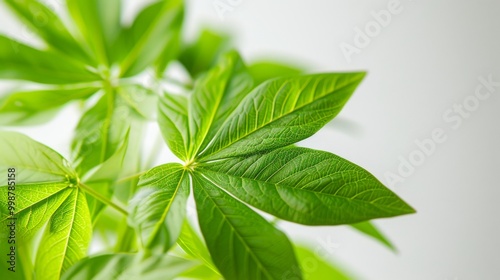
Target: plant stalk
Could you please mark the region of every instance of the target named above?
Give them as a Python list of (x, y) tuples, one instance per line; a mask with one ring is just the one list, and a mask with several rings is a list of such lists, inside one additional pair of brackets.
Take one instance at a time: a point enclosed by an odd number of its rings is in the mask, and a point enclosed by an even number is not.
[(90, 187), (80, 182), (79, 186), (86, 192), (95, 198), (107, 205), (113, 207), (113, 208), (126, 216), (130, 215), (129, 214), (127, 210), (117, 204), (116, 204), (109, 199), (101, 195), (101, 194), (94, 190)]

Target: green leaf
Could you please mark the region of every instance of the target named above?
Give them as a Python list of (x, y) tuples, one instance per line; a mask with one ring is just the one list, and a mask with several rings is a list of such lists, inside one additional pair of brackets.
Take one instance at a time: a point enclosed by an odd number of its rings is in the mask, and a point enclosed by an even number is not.
[(213, 280), (221, 280), (222, 276), (210, 268), (205, 265), (201, 264), (185, 272), (180, 275), (181, 279), (194, 279)]
[(171, 94), (166, 93), (164, 96), (159, 99), (158, 108), (158, 121), (163, 138), (167, 143), (170, 149), (176, 156), (182, 160), (187, 161), (189, 152), (189, 128), (188, 103), (188, 98), (184, 96)]
[(179, 43), (179, 34), (183, 19), (183, 1), (179, 0), (158, 0), (141, 11), (130, 28), (125, 31), (124, 35), (125, 45), (128, 46), (126, 55), (121, 60), (121, 76), (126, 77), (132, 76), (139, 73), (147, 67), (156, 62), (157, 71), (162, 72), (170, 60), (177, 55), (177, 50)]
[[(32, 238), (48, 221), (36, 259), (37, 263), (36, 267), (37, 279), (55, 279), (70, 266), (85, 255), (91, 234), (91, 224), (89, 212), (85, 196), (78, 188), (79, 180), (74, 170), (69, 167), (66, 160), (54, 151), (47, 147), (21, 134), (12, 132), (0, 132), (0, 150), (2, 154), (0, 161), (0, 168), (6, 170), (14, 167), (15, 181), (15, 189), (2, 178), (0, 182), (0, 206), (1, 220), (4, 221), (14, 216), (16, 220), (16, 228), (20, 238)], [(15, 204), (13, 209), (9, 201), (8, 197), (15, 197)]]
[(91, 60), (69, 32), (55, 13), (43, 4), (35, 0), (6, 0), (5, 3), (38, 35), (53, 48), (63, 53), (68, 54), (73, 57), (77, 57), (83, 61), (87, 62)]
[[(20, 133), (14, 132), (0, 131), (0, 149), (1, 153), (0, 162), (0, 168), (4, 169), (13, 168), (17, 169), (17, 183), (29, 184), (42, 182), (59, 183), (64, 183), (68, 181), (68, 177), (77, 177), (75, 171), (70, 167), (68, 162), (63, 157), (53, 150)], [(1, 177), (0, 183), (3, 187), (7, 184), (7, 177)]]
[(123, 142), (112, 156), (104, 162), (91, 171), (88, 176), (83, 179), (88, 184), (99, 182), (105, 182), (110, 183), (116, 180), (120, 174), (124, 159), (127, 151), (129, 139), (129, 130), (125, 137)]
[(179, 60), (194, 79), (197, 77), (203, 72), (207, 71), (215, 65), (221, 55), (229, 49), (229, 37), (226, 35), (220, 34), (214, 31), (208, 30), (203, 30), (200, 34), (197, 40), (185, 47), (179, 57)]
[[(143, 148), (146, 140), (144, 136), (147, 132), (146, 126), (147, 122), (139, 120), (140, 121), (133, 121), (131, 126), (129, 138), (129, 143), (124, 160), (121, 166), (120, 180), (119, 180), (113, 184), (113, 193), (114, 197), (125, 204), (128, 204), (129, 200), (132, 198), (136, 191), (138, 186), (139, 177), (154, 166), (151, 162), (147, 162), (144, 158), (144, 153)], [(160, 144), (155, 144), (150, 153), (157, 153)], [(152, 155), (156, 157), (156, 154)], [(159, 139), (157, 142), (160, 143)]]
[(387, 237), (385, 237), (383, 233), (372, 223), (368, 221), (360, 223), (350, 225), (355, 229), (371, 237), (385, 245), (385, 246), (393, 251), (398, 251), (395, 247)]
[(108, 0), (104, 1), (96, 0), (66, 0), (66, 4), (70, 14), (80, 33), (86, 43), (96, 58), (99, 63), (107, 66), (111, 65), (109, 57), (113, 50), (114, 43), (118, 36), (121, 29), (121, 0)]
[(287, 65), (281, 63), (275, 62), (261, 61), (263, 62), (258, 62), (253, 64), (248, 67), (248, 70), (254, 79), (256, 84), (260, 84), (268, 80), (281, 77), (285, 77), (294, 76), (302, 74), (302, 70), (296, 67)]
[(181, 164), (167, 164), (154, 168), (141, 177), (138, 184), (139, 190), (129, 204), (129, 224), (136, 229), (141, 238), (144, 247), (151, 250), (159, 251), (159, 253), (164, 253), (174, 245), (181, 231), (185, 216), (186, 210), (186, 202), (190, 192), (189, 178), (187, 173)]
[(62, 278), (64, 280), (108, 280), (112, 279), (129, 280), (155, 280), (159, 279), (166, 280), (173, 280), (183, 272), (192, 268), (196, 263), (191, 261), (185, 260), (177, 257), (166, 255), (151, 256), (144, 260), (141, 255), (127, 254), (111, 254), (107, 255), (102, 255), (83, 259), (71, 268)]
[(203, 173), (208, 178), (240, 199), (279, 218), (297, 223), (309, 225), (333, 225), (354, 223), (373, 219), (414, 213), (414, 210), (381, 183), (371, 174), (357, 165), (330, 153), (303, 148), (292, 148), (279, 149), (266, 154), (259, 154), (245, 158), (233, 158), (200, 165), (196, 170)]
[(122, 86), (117, 89), (118, 94), (120, 101), (128, 106), (131, 114), (139, 119), (148, 120), (154, 120), (156, 116), (156, 109), (158, 105), (158, 96), (156, 93), (149, 89), (139, 85), (129, 85), (127, 86)]
[[(331, 262), (324, 259), (320, 256), (313, 252), (309, 249), (305, 247), (299, 246), (295, 246), (295, 251), (300, 264), (301, 269), (304, 275), (304, 279), (309, 280), (325, 279), (336, 280), (349, 280), (354, 278), (348, 276), (347, 274), (337, 267), (333, 266)], [(291, 271), (289, 275), (292, 278), (285, 278), (287, 279), (295, 279)]]
[(189, 223), (189, 221), (185, 221), (185, 222), (180, 235), (177, 241), (178, 245), (189, 255), (195, 259), (202, 261), (204, 267), (208, 268), (220, 277), (219, 273), (213, 262), (204, 242), (195, 231)]
[(83, 88), (76, 88), (72, 89), (58, 88), (42, 90), (26, 91), (17, 91), (1, 98), (0, 99), (0, 124), (5, 125), (15, 125), (36, 122), (41, 115), (52, 111), (71, 101), (87, 98), (99, 90), (95, 87), (85, 87)]
[(79, 83), (99, 80), (99, 77), (87, 69), (85, 64), (75, 60), (63, 54), (50, 51), (42, 51), (25, 45), (6, 37), (0, 35), (0, 61), (3, 65), (0, 68), (0, 78), (5, 79), (18, 79), (47, 84), (56, 84)]
[[(67, 182), (54, 183), (46, 182), (41, 182), (36, 184), (31, 184), (19, 183), (16, 188), (16, 202), (17, 206), (15, 212), (18, 232), (19, 236), (29, 238), (33, 237), (45, 224), (52, 216), (67, 198), (71, 194), (71, 190), (68, 189), (69, 183)], [(4, 198), (0, 201), (2, 208), (1, 213), (2, 217), (1, 220), (6, 221), (10, 215), (8, 211), (8, 203), (6, 200), (8, 193), (8, 189), (6, 185), (0, 185), (0, 193)]]
[(114, 154), (124, 141), (131, 122), (129, 105), (113, 90), (102, 96), (96, 104), (84, 113), (76, 128), (72, 146), (74, 161), (77, 165), (77, 170), (79, 174), (85, 174), (108, 159)]
[[(194, 196), (196, 202), (200, 227), (213, 260), (218, 269), (226, 279), (281, 279), (288, 270), (298, 266), (291, 244), (285, 235), (252, 210), (234, 199), (205, 177), (194, 174), (193, 179)], [(300, 274), (297, 279), (301, 279)]]
[(40, 242), (35, 264), (35, 272), (38, 279), (57, 279), (76, 262), (86, 256), (87, 250), (91, 236), (91, 224), (90, 215), (86, 201), (85, 194), (75, 188), (52, 216), (47, 226)]
[(229, 114), (234, 111), (238, 104), (250, 90), (253, 84), (251, 78), (247, 72), (241, 59), (237, 53), (231, 52), (226, 55), (221, 61), (219, 65), (197, 81), (193, 91), (188, 99), (181, 95), (165, 94), (164, 100), (160, 103), (159, 112), (159, 122), (165, 139), (175, 154), (184, 160), (193, 159), (204, 139), (212, 137), (214, 133), (210, 133), (210, 131), (216, 131), (222, 124)]
[(283, 78), (272, 80), (260, 85), (247, 95), (239, 105), (220, 127), (214, 137), (206, 138), (198, 157), (203, 161), (246, 155), (267, 151), (292, 144), (309, 137), (315, 133), (338, 114), (364, 76), (364, 73), (340, 73), (336, 74), (323, 74), (304, 76), (293, 78)]
[[(83, 179), (87, 186), (107, 199), (111, 199), (114, 190), (112, 187), (118, 177), (121, 173), (126, 153), (129, 146), (129, 132), (127, 132), (124, 141), (113, 155), (103, 163), (90, 170)], [(97, 216), (105, 206), (105, 204), (88, 194), (87, 199), (88, 205), (92, 219), (95, 219)]]

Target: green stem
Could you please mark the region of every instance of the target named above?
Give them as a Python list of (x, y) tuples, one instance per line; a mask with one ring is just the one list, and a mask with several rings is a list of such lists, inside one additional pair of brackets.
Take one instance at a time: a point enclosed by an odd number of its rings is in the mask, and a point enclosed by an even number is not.
[(148, 172), (146, 171), (142, 171), (142, 172), (129, 176), (122, 178), (118, 180), (117, 179), (117, 183), (123, 183), (137, 178), (143, 175), (144, 174)]
[[(115, 246), (115, 252), (127, 252), (134, 251), (136, 246), (140, 246), (140, 238), (136, 238), (136, 231), (132, 227), (131, 228), (125, 220), (120, 229), (117, 242)], [(127, 183), (129, 190), (128, 199), (131, 199), (136, 192), (138, 181), (138, 177), (147, 171), (142, 171), (141, 164), (141, 155), (140, 150), (133, 149), (135, 150), (129, 151), (130, 153), (127, 158), (130, 161), (136, 163), (131, 171), (132, 172), (141, 172), (139, 173), (122, 179), (118, 182), (129, 181), (131, 183)], [(138, 136), (143, 135), (143, 122), (138, 123), (140, 124), (133, 123), (132, 127), (136, 133), (131, 136), (129, 140), (129, 145), (132, 145), (132, 147), (142, 147), (143, 139)]]
[(107, 150), (107, 144), (109, 136), (109, 128), (111, 123), (111, 119), (113, 115), (115, 97), (114, 94), (114, 89), (109, 80), (105, 80), (103, 87), (104, 85), (105, 94), (107, 98), (107, 112), (103, 127), (102, 135), (103, 139), (103, 144), (101, 150), (101, 159), (100, 157), (101, 162), (104, 162), (106, 158)]
[(102, 202), (107, 205), (112, 207), (121, 213), (127, 216), (129, 213), (122, 207), (116, 204), (109, 199), (105, 197), (90, 187), (80, 182), (79, 186), (86, 192), (98, 200)]

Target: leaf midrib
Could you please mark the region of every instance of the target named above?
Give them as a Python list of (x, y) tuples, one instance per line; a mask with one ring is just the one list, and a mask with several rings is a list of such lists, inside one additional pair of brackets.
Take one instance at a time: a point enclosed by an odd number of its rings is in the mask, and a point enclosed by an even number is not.
[[(152, 22), (152, 23), (147, 30), (135, 45), (127, 56), (123, 59), (123, 63), (120, 72), (120, 76), (122, 76), (128, 72), (134, 64), (139, 56), (142, 50), (146, 44), (147, 40), (149, 40), (154, 29), (156, 29), (158, 22), (160, 22), (165, 15), (164, 15), (169, 9), (172, 6), (170, 2), (166, 4), (164, 3), (160, 11)], [(175, 18), (173, 15), (171, 18)]]
[[(195, 143), (198, 141), (192, 141), (192, 143), (197, 146), (193, 148), (194, 150), (191, 155), (191, 147), (190, 150), (190, 155), (187, 156), (190, 157), (195, 157), (202, 146), (204, 141), (206, 137), (209, 133), (211, 128), (213, 127), (214, 121), (220, 108), (221, 103), (225, 96), (226, 96), (229, 83), (228, 80), (231, 80), (233, 78), (232, 71), (230, 75), (229, 73), (229, 78), (225, 80), (225, 82), (221, 91), (221, 94), (219, 94), (216, 106), (214, 106), (210, 116), (209, 115), (210, 119), (208, 123), (207, 122), (207, 126), (204, 130), (203, 135), (200, 139), (202, 140), (198, 143)], [(189, 110), (187, 115), (192, 116), (191, 112)], [(231, 70), (233, 70), (234, 70), (234, 65), (231, 65)], [(193, 96), (191, 94), (189, 101), (191, 101)], [(193, 104), (193, 102), (189, 102), (189, 104)], [(190, 108), (194, 105), (187, 107)], [(189, 118), (190, 121), (193, 118)], [(189, 123), (191, 126), (191, 121)], [(207, 79), (208, 81), (208, 76)]]
[(155, 225), (155, 227), (152, 235), (150, 236), (148, 241), (146, 245), (150, 246), (153, 241), (154, 241), (155, 237), (158, 232), (160, 228), (164, 223), (172, 205), (174, 200), (182, 185), (186, 171), (187, 170), (180, 170), (176, 172), (182, 172), (181, 178), (180, 178), (173, 195), (164, 211), (163, 212), (161, 217)]
[[(243, 136), (238, 138), (236, 141), (230, 142), (214, 151), (212, 151), (206, 155), (202, 155), (207, 151), (214, 146), (215, 141), (211, 141), (198, 156), (200, 157), (199, 162), (205, 162), (212, 159), (212, 157), (221, 151), (242, 140), (248, 137), (254, 133), (275, 122), (292, 114), (306, 107), (314, 104), (345, 88), (354, 84), (359, 80), (355, 80), (348, 83), (338, 88), (336, 88), (332, 91), (314, 100), (299, 107), (295, 107), (291, 111), (269, 121), (256, 129), (249, 131)], [(248, 95), (232, 113), (231, 113), (220, 127), (216, 133), (214, 139), (219, 139), (222, 130), (238, 111), (239, 108), (246, 105), (247, 99), (253, 98), (253, 95)], [(344, 105), (347, 101), (346, 99), (340, 106)]]
[[(320, 192), (315, 191), (307, 189), (297, 188), (291, 187), (287, 185), (283, 185), (281, 184), (268, 182), (246, 177), (239, 176), (222, 172), (214, 171), (209, 169), (205, 168), (200, 168), (207, 173), (212, 173), (221, 174), (226, 176), (244, 180), (252, 181), (260, 184), (264, 184), (268, 185), (273, 186), (276, 191), (279, 193), (281, 192), (277, 188), (284, 188), (294, 190), (298, 190), (310, 193), (316, 196), (318, 195), (324, 195), (333, 199), (343, 200), (351, 202), (352, 201), (359, 203), (368, 204), (372, 205), (380, 209), (380, 205), (373, 203), (373, 201), (365, 201), (348, 197), (343, 196), (339, 196), (335, 194), (331, 194)], [(383, 209), (403, 211), (407, 213), (409, 209), (392, 207), (384, 205)], [(205, 178), (206, 174), (201, 173)], [(377, 197), (377, 199), (386, 197)], [(225, 190), (224, 188), (221, 189)]]
[[(42, 199), (35, 202), (34, 202), (28, 206), (27, 206), (22, 209), (21, 209), (14, 213), (14, 215), (18, 215), (23, 212), (31, 208), (40, 203), (44, 202), (49, 199), (59, 194), (67, 189), (68, 189), (67, 185), (66, 187), (64, 187), (50, 195)], [(6, 220), (11, 216), (9, 214), (8, 216), (0, 221), (1, 222), (2, 222)], [(18, 187), (22, 187), (24, 185), (17, 185)], [(32, 184), (34, 185), (38, 185), (39, 183), (35, 183), (37, 184)], [(59, 184), (57, 183), (53, 183), (54, 184)], [(51, 184), (51, 183), (47, 183), (47, 184)], [(45, 183), (40, 183), (42, 184), (44, 184)]]
[[(67, 252), (69, 244), (71, 238), (74, 225), (75, 217), (76, 217), (77, 207), (79, 196), (80, 195), (79, 190), (75, 190), (74, 192), (76, 192), (74, 200), (74, 204), (72, 208), (73, 212), (72, 214), (73, 214), (70, 220), (70, 229), (69, 229), (64, 248), (63, 255), (62, 253), (63, 258), (58, 271), (58, 275), (60, 276), (66, 260), (67, 256)], [(70, 199), (70, 195), (69, 197), (65, 199)]]
[[(261, 262), (260, 260), (254, 253), (251, 249), (249, 245), (242, 236), (236, 229), (231, 221), (226, 217), (225, 213), (221, 210), (219, 206), (206, 190), (205, 190), (202, 186), (197, 189), (202, 189), (205, 193), (206, 195), (212, 202), (216, 207), (216, 208), (221, 214), (223, 218), (231, 227), (232, 232), (237, 236), (240, 241), (245, 247), (250, 256), (254, 259), (255, 263), (261, 268), (261, 271), (265, 273), (269, 278), (269, 279), (273, 279), (272, 275), (270, 273)], [(225, 189), (224, 189), (201, 173), (200, 174), (201, 176), (211, 184), (216, 187), (220, 189), (223, 192), (230, 196), (232, 195), (227, 194)], [(246, 206), (244, 205), (244, 207), (248, 207)], [(195, 177), (197, 176), (192, 176)]]
[[(68, 174), (64, 173), (65, 170), (61, 168), (60, 164), (54, 160), (51, 156), (47, 155), (45, 151), (42, 149), (38, 150), (52, 163), (59, 169), (58, 171), (64, 172), (62, 173), (55, 173), (55, 171), (42, 169), (35, 166), (29, 166), (24, 164), (28, 164), (22, 160), (21, 161), (20, 166), (22, 166), (22, 168), (41, 172), (49, 174), (62, 176), (73, 175), (75, 174), (75, 172), (71, 172), (74, 174)], [(17, 156), (20, 160), (22, 156), (18, 151), (11, 143), (10, 141), (4, 141), (4, 144), (9, 146), (11, 149)], [(29, 157), (31, 157), (30, 154)], [(33, 161), (36, 162), (36, 160)]]

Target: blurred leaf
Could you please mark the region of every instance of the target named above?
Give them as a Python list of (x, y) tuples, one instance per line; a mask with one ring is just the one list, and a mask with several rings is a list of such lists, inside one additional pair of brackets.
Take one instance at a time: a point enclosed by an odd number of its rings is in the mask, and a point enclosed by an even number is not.
[(139, 73), (147, 67), (156, 62), (156, 68), (157, 72), (163, 72), (168, 62), (172, 59), (177, 56), (179, 41), (179, 33), (182, 26), (183, 16), (183, 1), (179, 0), (158, 0), (141, 11), (130, 28), (126, 30), (121, 39), (127, 42), (127, 53), (121, 61), (121, 76), (126, 77), (132, 76)]
[(77, 170), (79, 174), (85, 174), (92, 169), (104, 162), (112, 156), (125, 139), (125, 135), (130, 128), (130, 109), (126, 102), (118, 96), (114, 90), (103, 95), (95, 105), (85, 112), (77, 125), (72, 145), (72, 149), (74, 156), (74, 161), (77, 165)]
[(360, 223), (350, 225), (355, 229), (377, 240), (393, 251), (397, 251), (397, 250), (393, 244), (391, 243), (389, 239), (384, 236), (382, 232), (372, 223), (368, 221)]
[(97, 87), (85, 87), (84, 88), (64, 89), (65, 88), (55, 89), (24, 91), (14, 92), (0, 98), (0, 125), (15, 125), (27, 123), (35, 123), (43, 113), (50, 113), (51, 110), (56, 109), (71, 101), (87, 98), (99, 90)]
[(79, 30), (84, 40), (96, 57), (99, 63), (105, 65), (112, 65), (108, 58), (111, 52), (113, 52), (113, 45), (121, 29), (121, 0), (66, 0), (67, 7), (72, 18)]
[[(309, 249), (305, 247), (299, 246), (295, 246), (295, 251), (304, 275), (304, 280), (316, 280), (320, 279), (339, 280), (348, 280), (353, 279), (345, 274), (342, 270), (334, 266), (330, 262), (326, 260), (314, 253)], [(290, 276), (293, 276), (293, 273), (289, 273)], [(288, 279), (296, 279), (294, 278), (285, 278)]]
[(47, 84), (55, 84), (78, 83), (100, 80), (98, 76), (88, 71), (85, 64), (75, 60), (63, 54), (49, 51), (41, 51), (20, 43), (9, 38), (0, 35), (0, 60), (2, 63), (2, 67), (0, 67), (0, 78), (5, 79), (18, 79)]
[(149, 89), (144, 87), (140, 85), (128, 85), (126, 86), (122, 86), (117, 89), (118, 94), (120, 99), (128, 106), (133, 114), (138, 117), (147, 120), (154, 120), (156, 116), (156, 110), (158, 103), (158, 95)]
[[(33, 269), (31, 249), (32, 245), (31, 242), (24, 239), (19, 236), (16, 236), (16, 244), (9, 244), (8, 242), (10, 234), (9, 228), (3, 222), (0, 231), (0, 237), (3, 242), (0, 242), (0, 252), (5, 255), (4, 261), (0, 262), (0, 279), (19, 280), (33, 280), (34, 269)], [(7, 254), (11, 254), (11, 247), (15, 247), (16, 257), (15, 265), (14, 262), (10, 263), (10, 256), (7, 256)], [(12, 269), (16, 272), (13, 272), (8, 269)]]
[(121, 172), (122, 167), (128, 146), (129, 132), (131, 131), (128, 131), (123, 142), (120, 146), (112, 156), (89, 173), (89, 176), (85, 180), (86, 183), (89, 184), (97, 182), (106, 182), (110, 183), (116, 180)]
[(184, 66), (193, 78), (197, 78), (201, 73), (207, 71), (214, 66), (222, 54), (229, 50), (229, 37), (211, 30), (203, 30), (195, 41), (189, 44), (185, 47), (180, 55), (179, 60)]
[(221, 275), (217, 273), (213, 270), (205, 265), (202, 264), (195, 267), (185, 272), (180, 275), (181, 279), (195, 279), (214, 280), (221, 280), (223, 279)]
[(194, 267), (197, 263), (176, 257), (167, 255), (151, 256), (145, 259), (141, 255), (129, 254), (111, 254), (109, 255), (102, 255), (83, 259), (71, 268), (62, 278), (64, 280), (108, 280), (112, 279), (129, 280), (156, 280), (160, 279), (165, 280), (172, 280), (177, 278), (181, 273)]
[[(90, 170), (83, 179), (87, 186), (106, 198), (111, 199), (113, 192), (112, 187), (115, 181), (121, 173), (122, 168), (124, 164), (124, 159), (127, 151), (129, 139), (129, 132), (127, 132), (124, 141), (112, 156), (104, 162), (96, 167)], [(106, 205), (90, 195), (87, 196), (88, 205), (92, 219), (95, 219), (97, 216)]]
[(65, 27), (57, 15), (52, 12), (48, 7), (36, 0), (5, 0), (5, 3), (35, 32), (53, 48), (61, 52), (80, 59), (81, 61), (89, 62), (90, 58), (84, 51)]
[(173, 280), (181, 273), (194, 267), (197, 263), (176, 257), (167, 255), (151, 256), (145, 259), (142, 255), (128, 254), (116, 254), (112, 255), (102, 255), (83, 259), (71, 268), (61, 279), (66, 280), (108, 280), (112, 279), (131, 280), (156, 280), (160, 279), (165, 280)]
[(270, 79), (285, 77), (295, 76), (301, 74), (302, 74), (302, 70), (296, 67), (280, 63), (274, 62), (260, 62), (252, 64), (247, 68), (249, 72), (254, 79), (255, 83), (258, 85)]

